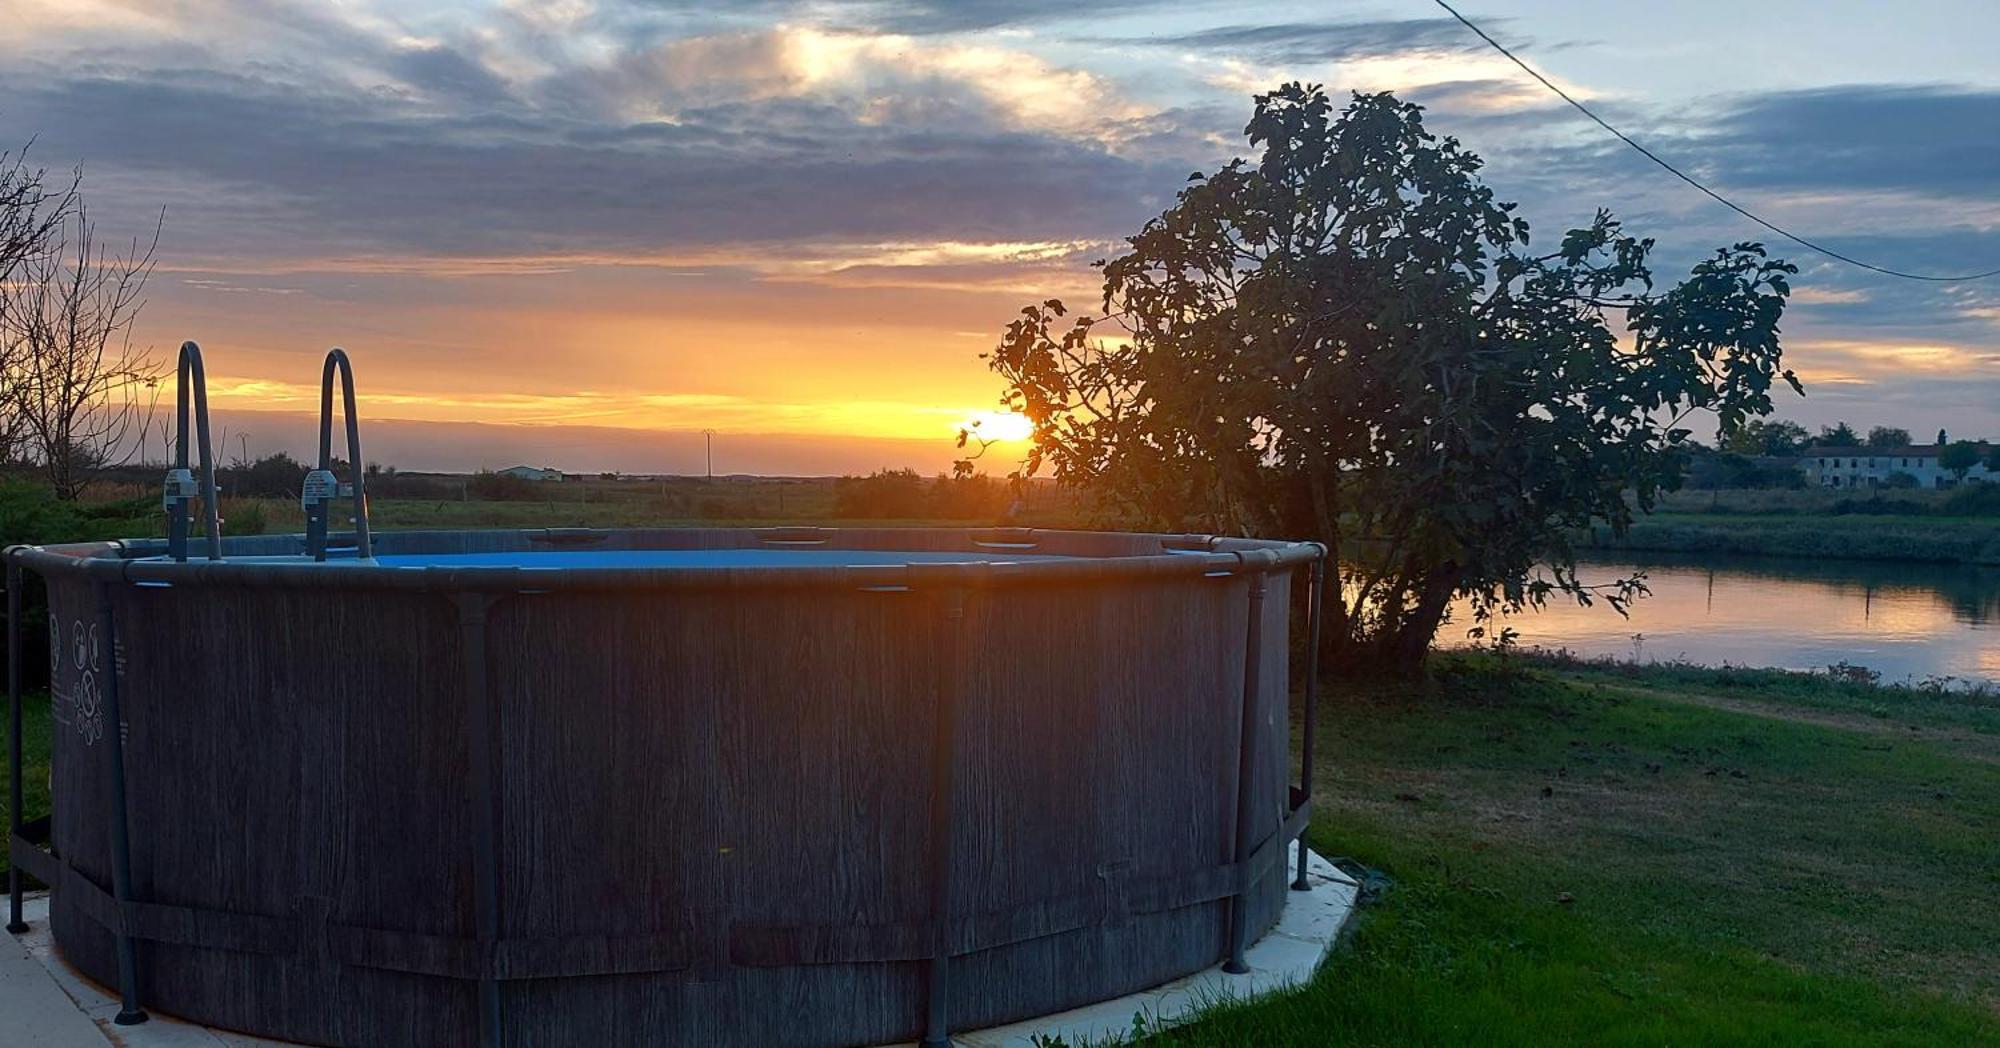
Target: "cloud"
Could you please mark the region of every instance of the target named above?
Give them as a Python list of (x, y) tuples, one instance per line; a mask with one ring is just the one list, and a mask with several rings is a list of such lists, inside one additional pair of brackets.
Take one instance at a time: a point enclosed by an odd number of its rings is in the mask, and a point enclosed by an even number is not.
[(1086, 234), (1113, 235), (1143, 218), (1142, 200), (1175, 177), (1157, 164), (1114, 155), (1095, 143), (973, 122), (959, 128), (872, 121), (836, 106), (791, 97), (684, 109), (673, 124), (585, 125), (563, 119), (531, 124), (506, 115), (430, 117), (367, 99), (329, 98), (281, 85), (222, 75), (159, 77), (137, 73), (19, 86), (12, 113), (48, 129), (39, 144), (43, 156), (88, 156), (93, 170), (184, 201), (169, 214), (169, 235), (185, 260), (219, 264), (250, 250), (266, 257), (395, 254), (454, 257), (584, 254), (663, 254), (701, 244), (876, 243), (1056, 241)]
[[(361, 398), (372, 421), (435, 422), (477, 417), (493, 425), (544, 427), (585, 423), (603, 429), (656, 430), (669, 421), (675, 429), (771, 435), (837, 435), (875, 439), (930, 439), (941, 444), (952, 439), (963, 420), (981, 413), (984, 405), (947, 405), (895, 399), (799, 401), (709, 393), (650, 394), (588, 390), (544, 394), (464, 393), (384, 387), (372, 385)], [(218, 411), (261, 410), (308, 410), (318, 401), (319, 387), (272, 380), (218, 375), (208, 381), (208, 395)], [(171, 402), (170, 388), (161, 397)]]
[[(1989, 201), (2000, 192), (2000, 91), (1946, 87), (1853, 84), (1802, 91), (1775, 92), (1741, 99), (1696, 138), (1705, 154), (1733, 184), (1901, 192), (1914, 190), (1942, 197), (1963, 197)], [(1951, 224), (1951, 216), (1941, 214), (1939, 224)]]
[[(1498, 196), (1521, 201), (1543, 244), (1605, 205), (1660, 242), (1657, 272), (1666, 281), (1718, 244), (1758, 238), (1805, 265), (1785, 328), (1788, 354), (1816, 379), (1813, 403), (1926, 389), (1960, 417), (1996, 400), (2000, 286), (1939, 287), (1891, 283), (1786, 246), (1647, 164), (1446, 19), (1316, 20), (1134, 2), (1100, 5), (812, 0), (713, 6), (667, 0), (504, 0), (501, 5), (314, 4), (287, 0), (0, 2), (0, 147), (36, 134), (43, 163), (85, 162), (94, 208), (110, 233), (145, 228), (167, 207), (163, 263), (147, 323), (223, 341), (243, 385), (219, 398), (236, 407), (310, 403), (310, 395), (269, 379), (313, 374), (318, 346), (339, 338), (373, 349), (367, 382), (390, 414), (646, 426), (665, 418), (907, 434), (930, 425), (928, 404), (984, 404), (992, 383), (975, 362), (980, 340), (1027, 298), (1092, 299), (1095, 259), (1169, 203), (1187, 174), (1240, 152), (1249, 96), (1291, 78), (1400, 94), (1429, 108), (1429, 125), (1481, 153)], [(1752, 208), (1858, 256), (1917, 270), (1992, 268), (2000, 260), (2000, 92), (1952, 86), (1858, 85), (1647, 102), (1588, 83), (1571, 85), (1608, 118)], [(894, 373), (909, 402), (877, 402), (878, 375)], [(828, 405), (869, 400), (888, 428)], [(751, 371), (770, 388), (731, 384)]]
[[(1159, 0), (1101, 0), (1084, 6), (1073, 0), (908, 0), (902, 3), (885, 0), (743, 0), (728, 6), (731, 16), (811, 22), (835, 27), (866, 28), (915, 35), (942, 35), (1008, 28), (1022, 28), (1069, 21), (1098, 20), (1127, 11), (1159, 6)], [(687, 0), (628, 0), (614, 5), (623, 16), (714, 17), (716, 6)]]
[(685, 108), (740, 102), (809, 98), (844, 111), (863, 124), (940, 127), (973, 123), (1108, 141), (1120, 123), (1144, 115), (1147, 110), (1125, 99), (1105, 78), (1084, 69), (1059, 67), (1034, 54), (985, 44), (929, 42), (905, 35), (830, 31), (808, 27), (781, 26), (757, 31), (677, 38), (619, 55), (604, 71), (584, 71), (583, 78), (597, 83), (614, 111), (625, 120), (677, 120)]
[[(579, 472), (610, 470), (647, 475), (659, 473), (699, 476), (705, 471), (709, 443), (698, 429), (628, 428), (575, 423), (556, 428), (467, 421), (427, 421), (370, 417), (366, 437), (369, 460), (405, 470), (444, 470), (464, 472), (535, 462)], [(870, 473), (876, 469), (913, 467), (927, 473), (947, 471), (961, 454), (953, 438), (955, 421), (948, 432), (931, 440), (797, 432), (717, 434), (713, 443), (713, 461), (717, 475), (816, 476)], [(283, 450), (303, 460), (314, 453), (315, 416), (301, 412), (233, 409), (218, 405), (214, 417), (217, 430), (247, 435), (250, 454), (260, 456)], [(1014, 465), (1003, 456), (991, 456), (980, 465), (1002, 474)]]
[(1415, 52), (1481, 54), (1487, 46), (1452, 19), (1431, 19), (1287, 23), (1221, 26), (1184, 34), (1138, 37), (1116, 41), (1238, 56), (1270, 64), (1293, 65), (1344, 61), (1371, 56)]
[[(1221, 26), (1184, 34), (1118, 38), (1105, 43), (1179, 50), (1183, 65), (1198, 72), (1208, 85), (1241, 96), (1262, 93), (1290, 80), (1323, 83), (1334, 93), (1391, 91), (1449, 112), (1477, 114), (1548, 108), (1562, 103), (1452, 19), (1282, 23)], [(1576, 98), (1593, 98), (1597, 93), (1588, 85), (1550, 76)]]
[(1810, 287), (1803, 287), (1793, 291), (1789, 298), (1792, 306), (1813, 305), (1842, 305), (1864, 303), (1870, 299), (1868, 293), (1861, 289), (1837, 289)]
[[(1135, 226), (1184, 171), (1189, 150), (1212, 156), (1218, 145), (1179, 111), (1140, 105), (1105, 76), (994, 43), (784, 25), (607, 43), (576, 54), (526, 47), (540, 16), (506, 13), (495, 26), (419, 35), (367, 17), (329, 25), (334, 16), (274, 2), (213, 0), (166, 10), (172, 60), (131, 39), (72, 61), (53, 46), (0, 70), (10, 122), (40, 131), (43, 156), (88, 158), (93, 181), (122, 199), (167, 203), (174, 260), (187, 268), (285, 270), (313, 260), (516, 270), (582, 259), (677, 266), (722, 244), (767, 257), (822, 241), (830, 258), (851, 245), (1008, 244), (1111, 237)], [(286, 30), (252, 37), (272, 54), (239, 65), (224, 60), (211, 22), (185, 17), (194, 6), (216, 23)], [(557, 22), (588, 25), (604, 14), (575, 4)], [(303, 38), (324, 42), (308, 55)]]
[(491, 105), (510, 100), (511, 94), (507, 82), (479, 62), (452, 48), (439, 44), (416, 44), (400, 49), (392, 54), (386, 68), (403, 81), (433, 96), (450, 98), (477, 105)]

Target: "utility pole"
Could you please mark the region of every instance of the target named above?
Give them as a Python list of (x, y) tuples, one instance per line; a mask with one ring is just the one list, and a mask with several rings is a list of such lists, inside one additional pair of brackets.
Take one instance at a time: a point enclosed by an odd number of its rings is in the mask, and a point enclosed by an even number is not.
[(713, 464), (712, 445), (715, 432), (713, 429), (703, 429), (706, 443), (706, 478), (712, 482), (713, 476)]

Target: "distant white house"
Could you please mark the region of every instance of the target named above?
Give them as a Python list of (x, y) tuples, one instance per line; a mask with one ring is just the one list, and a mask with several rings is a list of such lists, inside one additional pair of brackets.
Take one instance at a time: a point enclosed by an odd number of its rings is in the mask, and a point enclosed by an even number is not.
[(561, 470), (547, 467), (536, 467), (525, 465), (518, 465), (496, 471), (499, 475), (539, 482), (562, 482), (566, 477)]
[[(1912, 445), (1892, 447), (1809, 447), (1802, 452), (1797, 460), (1811, 486), (1844, 488), (1892, 486), (1891, 476), (1906, 473), (1915, 480), (1915, 486), (1925, 488), (1949, 488), (1959, 482), (1956, 473), (1939, 467), (1939, 445)], [(1999, 480), (1982, 462), (1967, 471), (1965, 477), (1968, 482)]]

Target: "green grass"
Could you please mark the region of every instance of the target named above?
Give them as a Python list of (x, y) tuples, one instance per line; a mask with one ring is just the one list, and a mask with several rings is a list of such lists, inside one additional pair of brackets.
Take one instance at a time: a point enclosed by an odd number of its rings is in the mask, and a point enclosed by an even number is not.
[[(28, 819), (37, 818), (50, 812), (49, 780), (52, 733), (49, 698), (46, 692), (37, 691), (24, 694), (22, 703), (23, 725), (23, 785), (25, 796), (23, 810)], [(12, 797), (10, 791), (0, 794), (0, 812), (8, 816), (5, 825), (12, 826)], [(7, 870), (11, 865), (7, 848), (0, 847), (0, 872)]]
[(1452, 656), (1431, 685), (1337, 693), (1328, 702), (1313, 847), (1385, 871), (1394, 883), (1309, 987), (1273, 1000), (1215, 1007), (1200, 1022), (1155, 1036), (1159, 1045), (1656, 1044), (2000, 1044), (2000, 905), (2000, 757), (1992, 698), (1921, 695), (1769, 672), (1753, 682), (1741, 671), (1554, 669)]

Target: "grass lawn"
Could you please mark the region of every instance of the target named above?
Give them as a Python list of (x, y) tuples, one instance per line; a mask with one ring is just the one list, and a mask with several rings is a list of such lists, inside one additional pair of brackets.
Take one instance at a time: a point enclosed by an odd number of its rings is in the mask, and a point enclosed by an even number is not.
[(1382, 870), (1393, 882), (1309, 987), (1271, 1001), (1215, 1008), (1201, 1022), (1155, 1036), (1157, 1045), (1658, 1044), (2000, 1044), (2000, 704), (1760, 672), (1564, 666), (1505, 669), (1473, 656), (1450, 656), (1432, 685), (1334, 692), (1326, 708), (1319, 808), (1309, 839), (1316, 849)]
[[(52, 743), (49, 695), (44, 691), (24, 692), (22, 703), (23, 725), (23, 788), (26, 795), (24, 809), (30, 819), (50, 812), (49, 780)], [(7, 817), (0, 825), (10, 827), (13, 799), (4, 782), (0, 782), (0, 814)], [(0, 846), (0, 873), (10, 868), (11, 862), (7, 848)], [(0, 718), (5, 718), (4, 697), (0, 697)], [(0, 737), (4, 737), (8, 727), (0, 722)], [(0, 754), (0, 764), (4, 764), (5, 756)], [(7, 838), (0, 836), (0, 843)]]

